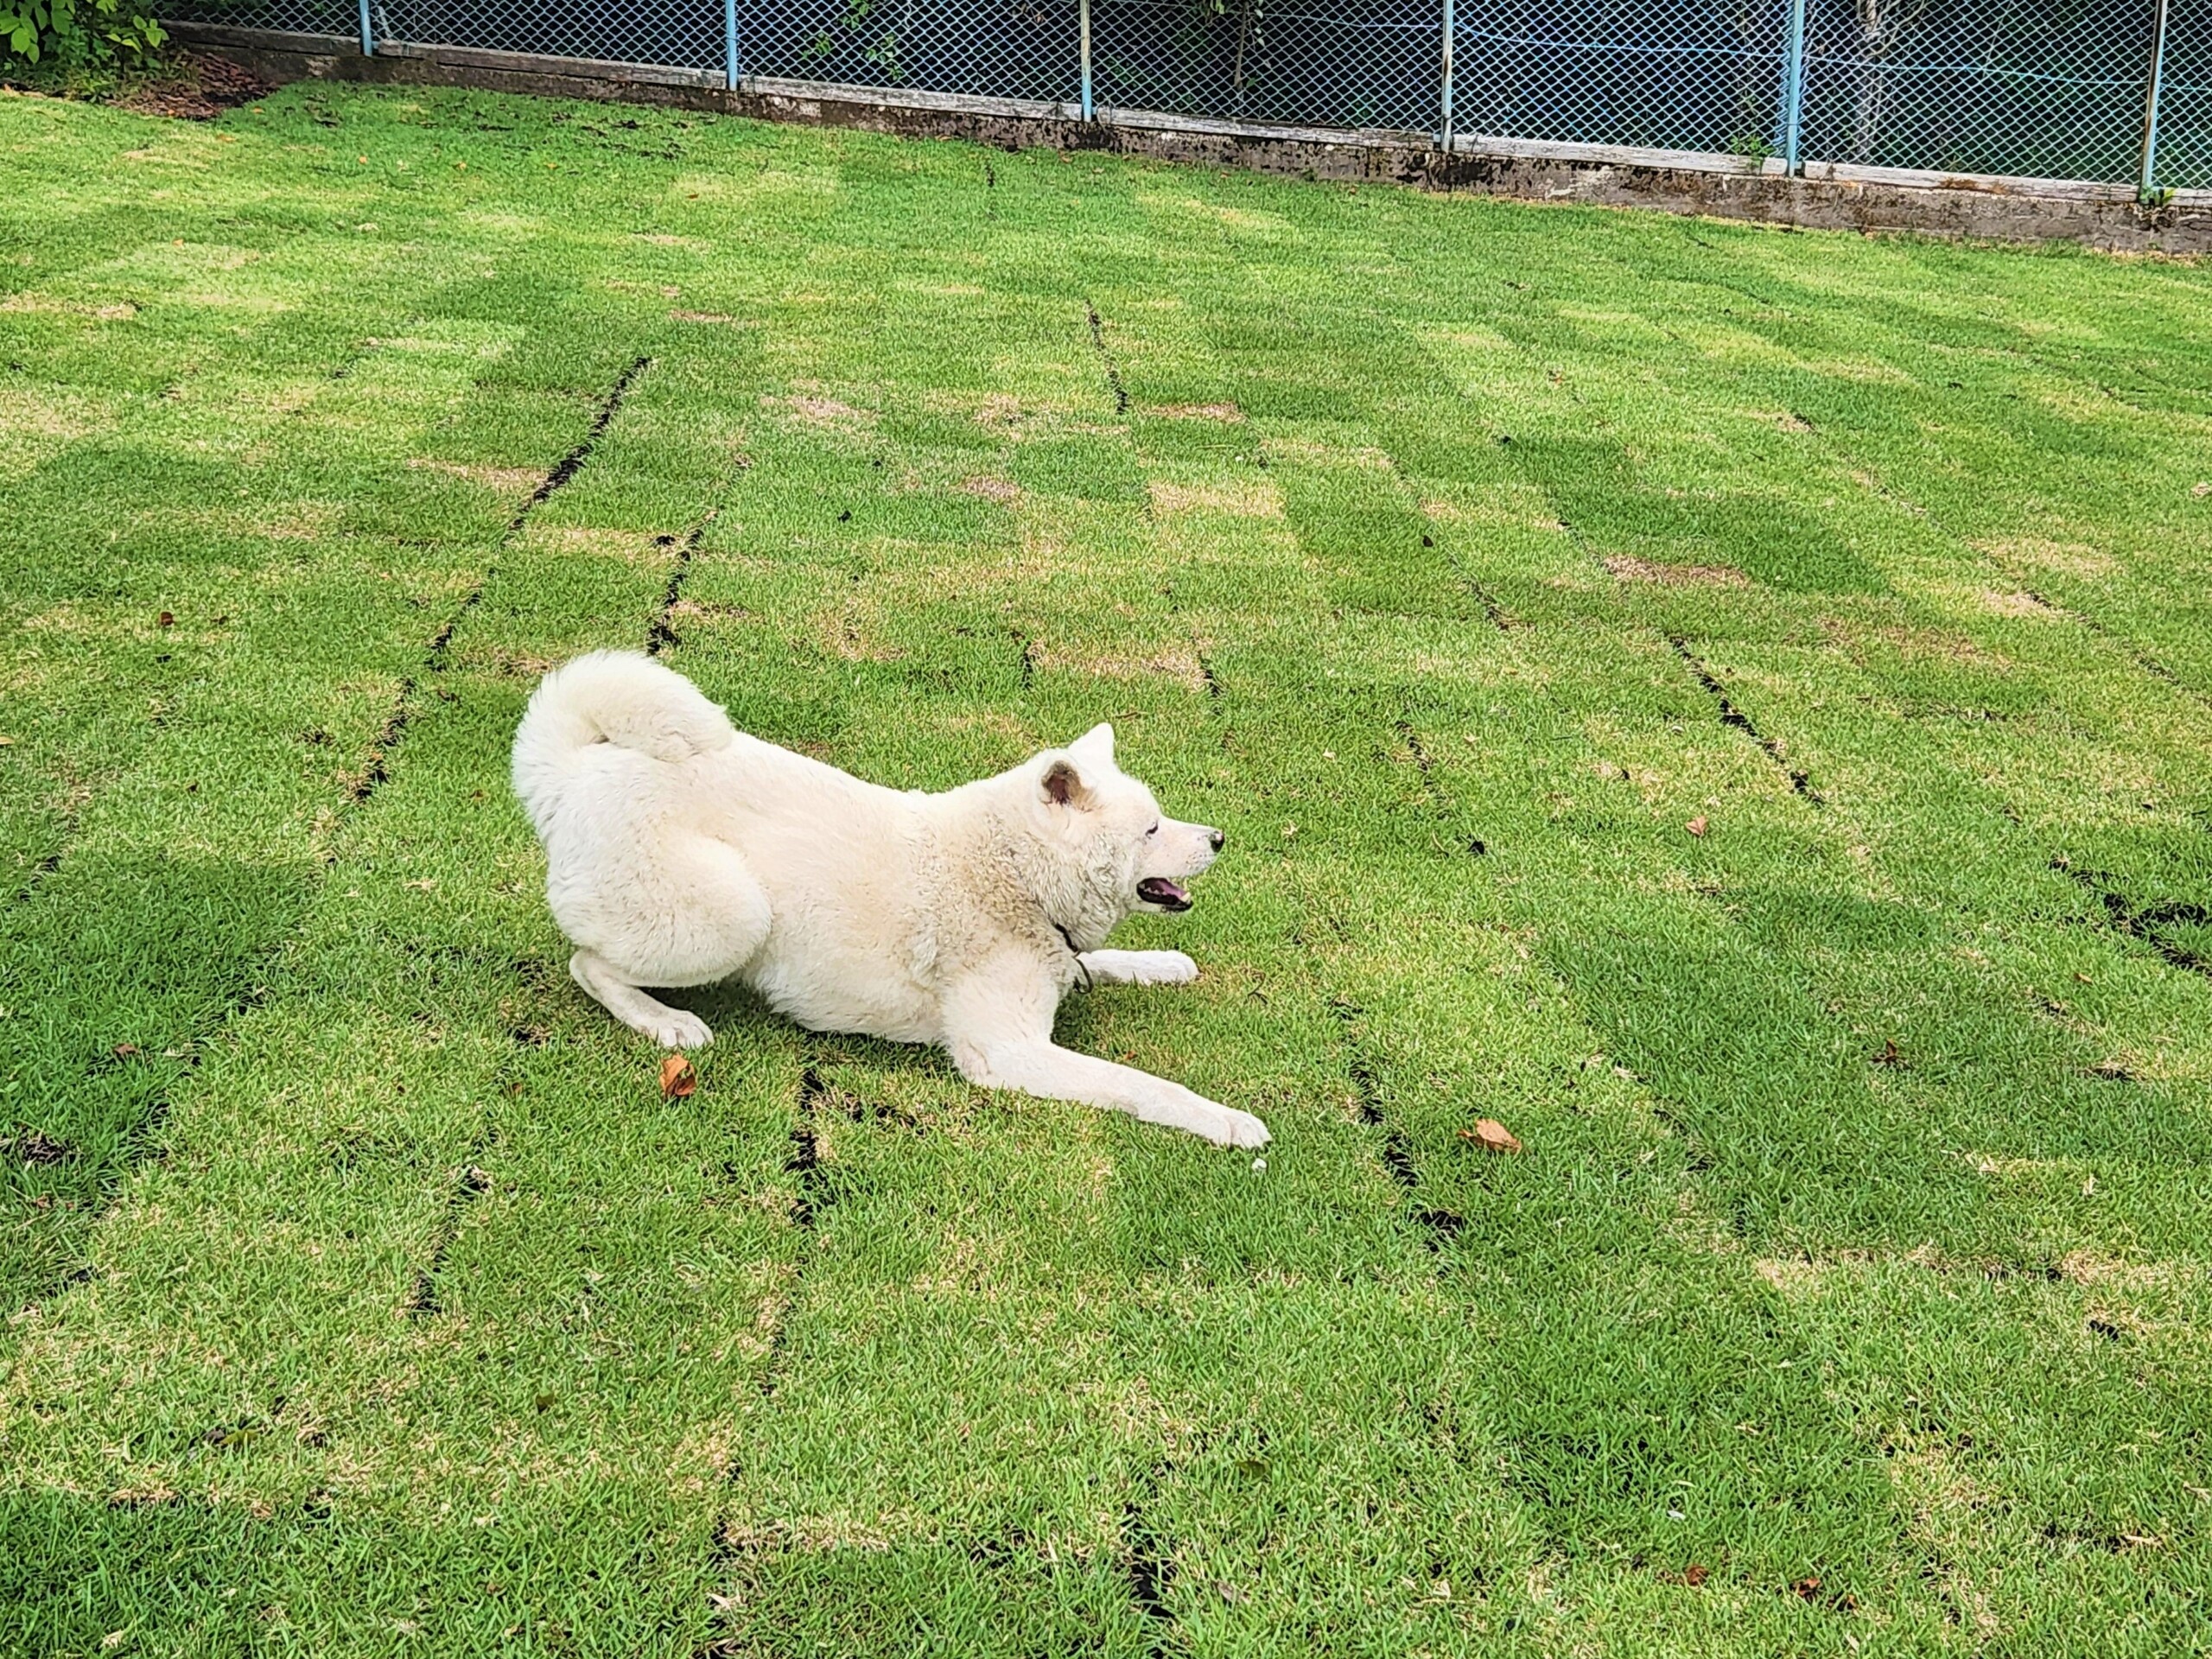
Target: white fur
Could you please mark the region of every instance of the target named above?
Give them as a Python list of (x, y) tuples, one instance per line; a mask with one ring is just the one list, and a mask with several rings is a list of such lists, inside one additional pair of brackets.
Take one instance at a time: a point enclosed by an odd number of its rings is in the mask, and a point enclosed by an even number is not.
[(1058, 1002), (1077, 983), (1176, 984), (1196, 978), (1197, 966), (1182, 952), (1103, 950), (1109, 931), (1132, 911), (1179, 907), (1140, 898), (1140, 881), (1196, 875), (1212, 863), (1222, 837), (1210, 827), (1162, 819), (1149, 790), (1116, 766), (1109, 725), (1003, 773), (938, 795), (890, 791), (741, 733), (685, 678), (644, 655), (607, 652), (580, 658), (548, 675), (535, 692), (514, 742), (513, 784), (546, 849), (551, 912), (577, 949), (570, 968), (578, 983), (626, 1024), (672, 1049), (706, 1045), (712, 1034), (696, 1015), (665, 1006), (639, 988), (692, 986), (738, 977), (802, 1026), (942, 1046), (973, 1082), (1116, 1109), (1236, 1147), (1262, 1147), (1270, 1137), (1261, 1120), (1141, 1071), (1059, 1048), (1051, 1039)]

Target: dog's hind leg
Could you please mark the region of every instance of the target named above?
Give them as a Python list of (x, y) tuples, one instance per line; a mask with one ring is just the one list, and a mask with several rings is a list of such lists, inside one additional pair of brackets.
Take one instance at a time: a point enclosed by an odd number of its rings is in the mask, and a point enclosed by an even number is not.
[(1193, 960), (1183, 952), (1173, 950), (1141, 951), (1102, 950), (1081, 953), (1078, 960), (1093, 983), (1146, 986), (1188, 983), (1198, 978), (1198, 968)]
[(770, 931), (772, 918), (768, 898), (734, 849), (716, 841), (695, 836), (660, 846), (651, 863), (561, 869), (548, 888), (555, 914), (578, 949), (570, 964), (575, 982), (623, 1023), (670, 1048), (701, 1047), (713, 1040), (709, 1028), (697, 1015), (665, 1005), (639, 988), (709, 985), (738, 973), (752, 959)]
[(579, 950), (571, 957), (570, 970), (577, 983), (627, 1027), (650, 1037), (664, 1048), (683, 1050), (705, 1046), (713, 1041), (711, 1030), (696, 1014), (667, 1006), (626, 981), (609, 963), (588, 950)]

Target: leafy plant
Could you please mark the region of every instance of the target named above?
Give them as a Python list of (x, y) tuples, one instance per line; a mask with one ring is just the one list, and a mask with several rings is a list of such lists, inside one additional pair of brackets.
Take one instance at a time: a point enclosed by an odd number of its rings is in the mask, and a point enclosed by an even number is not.
[(1763, 169), (1765, 161), (1779, 153), (1766, 135), (1747, 131), (1737, 136), (1729, 144), (1729, 153), (1745, 159), (1750, 171), (1758, 172)]
[(35, 64), (49, 56), (66, 61), (98, 64), (140, 60), (151, 55), (168, 37), (153, 16), (124, 4), (124, 0), (0, 0), (0, 58), (16, 58)]
[(882, 71), (887, 79), (894, 84), (905, 79), (900, 56), (900, 32), (910, 17), (912, 8), (908, 3), (899, 28), (886, 28), (868, 40), (875, 0), (847, 0), (846, 14), (841, 21), (842, 35), (829, 26), (819, 29), (806, 49), (808, 56), (826, 60), (850, 46), (858, 45), (861, 60)]

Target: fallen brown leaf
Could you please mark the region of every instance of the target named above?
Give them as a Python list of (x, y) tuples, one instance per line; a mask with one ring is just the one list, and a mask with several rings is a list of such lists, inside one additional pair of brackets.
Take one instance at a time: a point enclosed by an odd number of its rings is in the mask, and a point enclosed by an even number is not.
[(1460, 1138), (1472, 1141), (1494, 1153), (1504, 1154), (1519, 1153), (1522, 1148), (1521, 1141), (1497, 1120), (1484, 1118), (1478, 1120), (1471, 1129), (1459, 1131)]
[(1702, 837), (1707, 834), (1708, 826), (1707, 817), (1701, 814), (1688, 822), (1686, 827), (1688, 833), (1694, 836)]
[(1872, 1063), (1894, 1067), (1903, 1064), (1903, 1058), (1893, 1039), (1885, 1040), (1883, 1050), (1872, 1057)]
[(662, 1060), (659, 1074), (660, 1087), (665, 1098), (685, 1098), (694, 1094), (697, 1086), (696, 1075), (690, 1061), (683, 1055), (672, 1053)]
[(138, 1046), (127, 1042), (114, 1045), (112, 1052), (117, 1058), (126, 1058), (139, 1053)]
[(1685, 1568), (1683, 1574), (1684, 1582), (1693, 1587), (1702, 1586), (1709, 1576), (1709, 1569), (1702, 1564), (1693, 1562)]
[(1789, 1588), (1802, 1599), (1809, 1601), (1815, 1599), (1821, 1588), (1821, 1580), (1816, 1575), (1809, 1575), (1793, 1583)]
[(175, 625), (175, 615), (168, 610), (160, 611), (157, 620), (158, 626), (164, 629), (171, 627)]

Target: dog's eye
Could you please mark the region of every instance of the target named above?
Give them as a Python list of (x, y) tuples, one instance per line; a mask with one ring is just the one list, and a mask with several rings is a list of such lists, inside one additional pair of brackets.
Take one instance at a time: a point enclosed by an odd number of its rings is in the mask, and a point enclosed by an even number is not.
[(1157, 835), (1160, 826), (1156, 822), (1146, 833), (1147, 837)]

